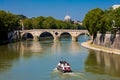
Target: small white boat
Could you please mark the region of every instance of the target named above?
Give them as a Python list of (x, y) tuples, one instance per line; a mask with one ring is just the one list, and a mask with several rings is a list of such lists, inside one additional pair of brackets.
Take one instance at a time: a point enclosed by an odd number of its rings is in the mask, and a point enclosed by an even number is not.
[(67, 73), (72, 72), (71, 68), (69, 63), (65, 61), (59, 61), (58, 65), (57, 66), (57, 70), (62, 71), (60, 72)]

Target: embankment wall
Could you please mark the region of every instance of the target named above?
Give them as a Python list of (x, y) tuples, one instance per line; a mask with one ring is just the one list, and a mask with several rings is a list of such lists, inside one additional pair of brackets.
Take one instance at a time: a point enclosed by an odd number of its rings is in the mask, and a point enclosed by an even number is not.
[(120, 51), (120, 34), (119, 33), (115, 34), (102, 34), (98, 33), (94, 41), (93, 40), (93, 44), (94, 44), (106, 47), (115, 49), (119, 49)]

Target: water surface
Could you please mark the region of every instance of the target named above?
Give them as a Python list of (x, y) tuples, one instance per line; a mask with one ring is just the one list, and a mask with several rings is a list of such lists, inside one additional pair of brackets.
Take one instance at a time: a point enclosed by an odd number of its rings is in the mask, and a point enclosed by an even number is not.
[[(54, 41), (54, 42), (49, 40), (47, 41), (26, 41), (8, 44), (9, 45), (4, 45), (0, 46), (0, 80), (120, 80), (120, 56), (118, 55), (110, 54), (102, 52), (95, 51), (93, 50), (87, 49), (81, 46), (81, 43), (87, 40), (89, 38), (83, 35), (81, 37), (80, 35), (78, 42), (73, 42), (69, 39), (63, 39), (59, 41)], [(73, 71), (73, 73), (70, 73), (64, 74), (56, 70), (56, 66), (61, 59), (64, 60), (68, 61), (71, 65), (71, 67)]]

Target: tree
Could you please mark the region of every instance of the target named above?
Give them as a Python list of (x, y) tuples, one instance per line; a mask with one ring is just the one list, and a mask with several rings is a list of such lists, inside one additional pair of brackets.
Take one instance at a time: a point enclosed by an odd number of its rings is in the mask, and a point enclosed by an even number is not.
[(1, 28), (0, 26), (1, 30), (5, 30), (3, 31), (7, 30), (5, 31), (10, 31), (18, 29), (19, 25), (18, 20), (19, 22), (19, 18), (15, 15), (9, 12), (6, 12), (2, 10), (0, 12), (0, 24)]
[(117, 28), (118, 31), (120, 28), (120, 6), (119, 8), (115, 8), (117, 9), (111, 11), (113, 20), (116, 22), (114, 23), (116, 28)]
[(83, 21), (83, 23), (86, 27), (88, 30), (91, 36), (92, 34), (93, 38), (93, 42), (96, 36), (98, 31), (100, 31), (104, 33), (105, 32), (104, 29), (106, 26), (105, 22), (107, 21), (104, 19), (105, 14), (104, 11), (98, 8), (94, 9), (88, 12), (85, 17)]
[(59, 20), (56, 20), (55, 23), (57, 29), (61, 29), (62, 28), (62, 24), (63, 22)]
[(2, 41), (7, 40), (8, 36), (8, 32), (11, 31), (18, 29), (19, 29), (19, 22), (18, 24), (19, 18), (17, 16), (9, 12), (6, 12), (2, 10), (0, 10), (0, 41)]
[(23, 19), (28, 18), (24, 15), (20, 14), (21, 15), (16, 15), (19, 19)]
[(6, 22), (5, 20), (5, 25), (8, 30), (8, 31), (12, 31), (18, 29), (19, 25), (18, 21), (19, 23), (19, 18), (15, 15), (9, 12), (8, 12), (6, 17), (5, 18)]
[(56, 29), (55, 19), (51, 17), (48, 17), (44, 20), (43, 25), (45, 29)]
[(111, 24), (112, 26), (111, 21), (111, 19), (110, 14), (105, 11), (104, 10), (104, 14), (100, 16), (102, 17), (100, 20), (100, 25), (101, 23), (99, 30), (100, 33), (105, 34), (107, 30), (108, 31), (111, 31), (112, 27)]
[(26, 18), (26, 19), (23, 20), (24, 28), (27, 29), (33, 29), (31, 19)]
[(5, 30), (5, 24), (4, 26), (5, 19), (4, 18), (7, 14), (5, 11), (1, 10), (0, 11), (0, 29), (1, 31)]
[(43, 23), (46, 18), (42, 16), (36, 18), (37, 25), (39, 29), (43, 29), (44, 27), (43, 28)]

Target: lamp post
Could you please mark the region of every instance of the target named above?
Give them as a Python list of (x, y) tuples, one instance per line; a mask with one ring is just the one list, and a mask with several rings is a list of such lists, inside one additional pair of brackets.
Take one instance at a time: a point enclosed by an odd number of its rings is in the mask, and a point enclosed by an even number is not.
[(112, 20), (112, 27), (115, 28), (115, 20)]
[(20, 18), (20, 25), (22, 26), (22, 30), (24, 30), (24, 25), (22, 20)]

